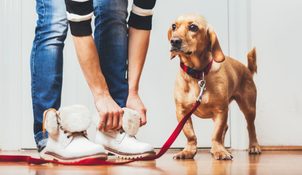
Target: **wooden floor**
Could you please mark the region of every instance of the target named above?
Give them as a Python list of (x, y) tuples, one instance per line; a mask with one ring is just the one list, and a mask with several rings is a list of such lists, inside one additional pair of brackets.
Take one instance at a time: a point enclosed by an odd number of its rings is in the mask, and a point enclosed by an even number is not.
[[(232, 161), (217, 161), (212, 158), (208, 150), (203, 150), (199, 151), (194, 160), (173, 160), (172, 157), (176, 150), (171, 150), (159, 159), (155, 161), (151, 161), (135, 162), (127, 165), (119, 166), (66, 166), (49, 164), (45, 165), (28, 165), (24, 163), (0, 163), (0, 175), (12, 174), (21, 175), (44, 175), (48, 174), (55, 175), (65, 175), (69, 174), (76, 175), (88, 175), (92, 174), (107, 175), (107, 174), (114, 175), (124, 175), (128, 174), (133, 175), (169, 174), (174, 175), (200, 175), (204, 174), (213, 175), (277, 175), (302, 175), (302, 151), (266, 151), (259, 155), (249, 156), (247, 152), (243, 151), (232, 151), (234, 158)], [(38, 154), (34, 151), (10, 152), (0, 151), (0, 154), (23, 154), (36, 156)]]

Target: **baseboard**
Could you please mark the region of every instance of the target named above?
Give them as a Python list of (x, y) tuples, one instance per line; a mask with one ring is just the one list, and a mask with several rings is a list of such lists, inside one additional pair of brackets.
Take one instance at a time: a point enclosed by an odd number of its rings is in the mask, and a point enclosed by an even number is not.
[[(264, 151), (302, 151), (302, 146), (261, 146), (261, 150)], [(184, 148), (182, 147), (173, 147), (168, 150), (181, 150)], [(21, 150), (27, 151), (30, 150), (36, 150), (36, 148), (22, 148)], [(198, 149), (205, 150), (210, 149), (210, 147), (198, 147)], [(233, 149), (230, 147), (225, 147), (228, 149)], [(154, 149), (158, 150), (161, 148), (156, 148)], [(236, 150), (238, 149), (234, 149), (232, 150)], [(248, 149), (243, 149), (246, 150)]]
[(264, 151), (302, 151), (302, 146), (261, 146), (261, 150)]
[[(261, 150), (264, 151), (302, 151), (302, 146), (261, 146)], [(174, 147), (172, 148), (168, 149), (170, 150), (180, 150), (184, 148), (181, 147)], [(244, 150), (238, 149), (233, 149), (230, 147), (225, 147), (228, 149), (242, 151), (247, 151), (247, 149), (242, 149)], [(211, 148), (209, 147), (198, 147), (198, 149), (203, 150), (207, 150)]]

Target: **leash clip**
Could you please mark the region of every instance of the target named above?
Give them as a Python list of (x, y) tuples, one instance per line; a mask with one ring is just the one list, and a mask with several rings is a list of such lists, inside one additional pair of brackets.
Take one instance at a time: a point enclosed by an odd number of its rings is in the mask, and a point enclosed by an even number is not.
[(197, 101), (201, 102), (203, 93), (204, 93), (206, 82), (207, 81), (203, 79), (199, 81), (198, 80), (199, 89), (200, 87), (200, 92), (197, 98)]

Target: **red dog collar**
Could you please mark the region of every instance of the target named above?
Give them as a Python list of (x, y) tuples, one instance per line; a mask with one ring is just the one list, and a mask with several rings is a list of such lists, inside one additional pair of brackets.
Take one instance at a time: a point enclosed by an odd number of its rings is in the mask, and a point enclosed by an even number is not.
[(180, 62), (180, 66), (184, 72), (185, 72), (192, 77), (196, 79), (202, 79), (203, 74), (204, 75), (207, 75), (209, 72), (212, 66), (213, 60), (213, 58), (208, 64), (206, 67), (201, 70), (197, 70), (189, 67), (187, 66), (182, 62)]

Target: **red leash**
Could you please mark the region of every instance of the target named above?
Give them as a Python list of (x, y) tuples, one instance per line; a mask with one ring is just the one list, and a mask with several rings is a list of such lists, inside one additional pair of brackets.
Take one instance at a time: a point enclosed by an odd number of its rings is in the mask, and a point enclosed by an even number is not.
[(167, 153), (166, 152), (174, 142), (178, 136), (185, 124), (187, 120), (188, 120), (198, 107), (200, 105), (205, 85), (205, 81), (201, 79), (198, 83), (200, 87), (200, 93), (197, 100), (192, 108), (189, 113), (186, 114), (178, 124), (176, 128), (175, 128), (173, 132), (164, 144), (158, 153), (153, 156), (148, 157), (138, 158), (127, 161), (118, 162), (114, 161), (103, 160), (96, 158), (89, 158), (79, 161), (71, 162), (67, 162), (69, 163), (52, 160), (46, 160), (39, 158), (34, 158), (30, 156), (16, 155), (0, 155), (0, 162), (25, 162), (29, 164), (39, 164), (52, 163), (66, 165), (120, 165), (130, 163), (135, 161), (139, 161), (154, 160), (160, 158), (163, 154)]

